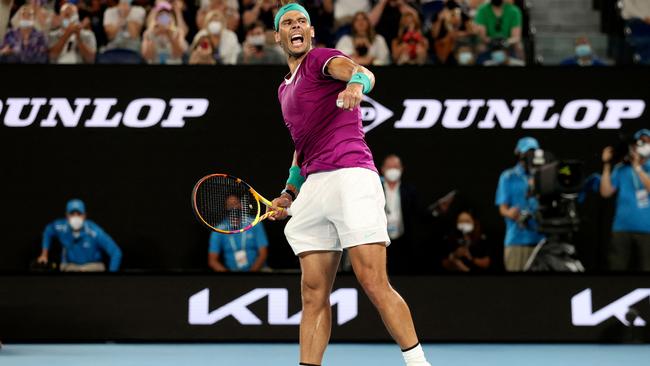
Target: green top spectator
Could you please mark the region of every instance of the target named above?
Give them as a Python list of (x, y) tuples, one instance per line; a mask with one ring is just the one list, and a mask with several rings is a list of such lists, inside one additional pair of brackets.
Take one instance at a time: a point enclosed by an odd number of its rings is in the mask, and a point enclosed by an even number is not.
[(513, 44), (519, 41), (521, 35), (522, 17), (522, 11), (515, 5), (507, 3), (503, 3), (503, 0), (493, 0), (489, 3), (483, 4), (477, 11), (474, 21), (478, 25), (483, 29), (481, 32), (486, 42), (496, 38), (504, 39), (509, 41), (508, 43)]

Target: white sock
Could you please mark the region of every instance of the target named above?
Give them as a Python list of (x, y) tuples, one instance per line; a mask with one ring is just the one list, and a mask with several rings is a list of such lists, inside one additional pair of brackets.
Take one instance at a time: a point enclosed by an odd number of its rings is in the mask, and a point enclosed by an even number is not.
[(424, 354), (423, 350), (419, 342), (416, 346), (406, 351), (403, 351), (402, 353), (406, 366), (431, 366), (427, 361)]

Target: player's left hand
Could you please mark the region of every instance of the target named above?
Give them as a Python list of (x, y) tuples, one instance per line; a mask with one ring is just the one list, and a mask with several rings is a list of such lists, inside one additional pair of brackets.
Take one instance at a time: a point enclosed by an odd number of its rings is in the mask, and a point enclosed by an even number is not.
[(363, 91), (363, 85), (356, 83), (351, 83), (353, 84), (348, 84), (346, 88), (343, 92), (339, 93), (337, 100), (337, 104), (339, 107), (350, 111), (359, 106), (362, 100), (363, 96), (362, 89)]

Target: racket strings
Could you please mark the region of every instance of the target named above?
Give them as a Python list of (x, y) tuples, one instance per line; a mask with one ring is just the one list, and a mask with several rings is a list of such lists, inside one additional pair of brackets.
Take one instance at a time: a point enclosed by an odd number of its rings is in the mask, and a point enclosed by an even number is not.
[(234, 178), (227, 176), (213, 176), (206, 179), (197, 187), (195, 199), (197, 212), (208, 225), (221, 231), (237, 231), (245, 228), (253, 222), (258, 215), (258, 206), (256, 198), (252, 194), (248, 186)]

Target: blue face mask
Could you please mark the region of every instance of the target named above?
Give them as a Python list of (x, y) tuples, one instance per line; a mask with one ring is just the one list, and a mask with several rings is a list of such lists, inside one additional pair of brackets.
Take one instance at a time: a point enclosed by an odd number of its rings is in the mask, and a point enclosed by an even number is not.
[(496, 64), (503, 64), (506, 60), (506, 55), (505, 51), (494, 51), (493, 53), (492, 51), (491, 57), (492, 61)]
[(591, 46), (587, 44), (583, 44), (576, 46), (575, 50), (576, 56), (581, 58), (584, 57), (590, 56), (592, 53)]
[(472, 61), (473, 57), (472, 53), (470, 52), (460, 52), (458, 56), (458, 63), (461, 65), (468, 65)]

